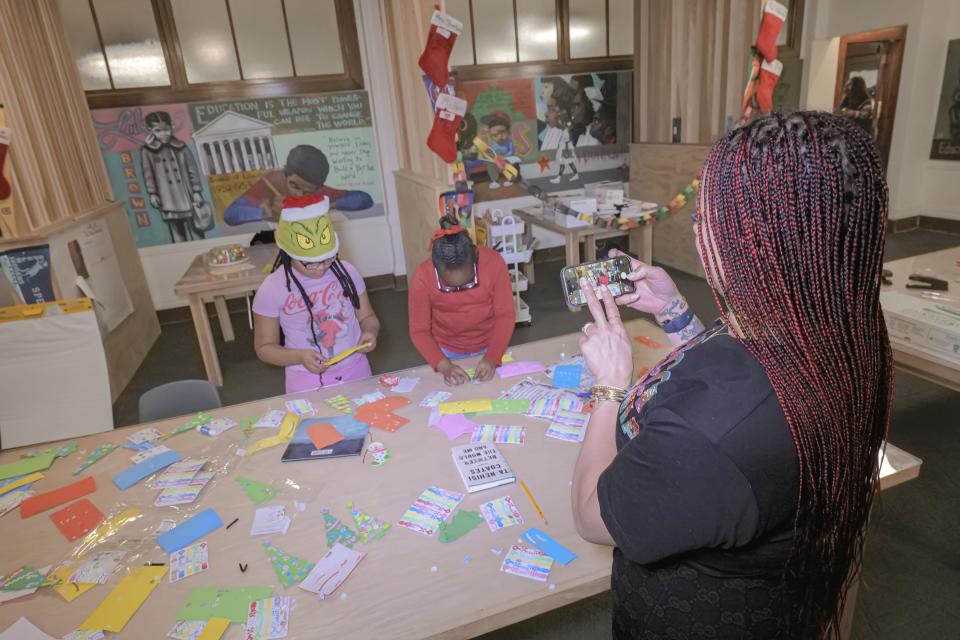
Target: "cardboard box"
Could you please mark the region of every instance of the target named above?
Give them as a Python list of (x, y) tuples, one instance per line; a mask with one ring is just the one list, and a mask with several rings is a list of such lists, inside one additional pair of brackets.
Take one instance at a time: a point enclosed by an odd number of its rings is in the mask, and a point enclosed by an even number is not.
[(948, 360), (960, 367), (960, 308), (898, 292), (881, 292), (881, 304), (891, 340), (904, 342), (915, 348)]

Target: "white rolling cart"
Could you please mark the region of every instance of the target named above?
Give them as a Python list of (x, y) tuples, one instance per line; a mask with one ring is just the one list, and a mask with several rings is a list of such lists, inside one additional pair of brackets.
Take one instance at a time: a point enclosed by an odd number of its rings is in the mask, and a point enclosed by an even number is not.
[(498, 209), (491, 211), (492, 221), (489, 231), (490, 237), (488, 241), (503, 257), (508, 266), (513, 291), (516, 316), (516, 323), (530, 325), (532, 321), (529, 307), (519, 294), (528, 289), (528, 278), (520, 270), (520, 265), (528, 263), (532, 258), (533, 248), (523, 245), (523, 236), (525, 228), (525, 222), (517, 219), (510, 215), (504, 215), (502, 211)]

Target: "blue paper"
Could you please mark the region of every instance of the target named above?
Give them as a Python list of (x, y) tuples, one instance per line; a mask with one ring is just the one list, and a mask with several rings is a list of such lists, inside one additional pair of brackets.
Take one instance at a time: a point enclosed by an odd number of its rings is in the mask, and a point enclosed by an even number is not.
[(208, 508), (192, 517), (174, 528), (157, 536), (157, 542), (168, 555), (192, 544), (218, 528), (223, 524), (217, 513), (212, 509)]
[(563, 546), (547, 534), (536, 528), (531, 528), (522, 535), (521, 539), (525, 542), (551, 557), (562, 564), (566, 565), (577, 557), (576, 554)]
[(181, 456), (173, 451), (169, 451), (157, 455), (147, 459), (126, 469), (112, 478), (115, 485), (122, 490), (129, 488), (145, 478), (170, 465), (182, 460)]
[(564, 365), (557, 365), (554, 369), (552, 381), (552, 386), (556, 388), (579, 388), (581, 383), (582, 365), (578, 364), (568, 364)]

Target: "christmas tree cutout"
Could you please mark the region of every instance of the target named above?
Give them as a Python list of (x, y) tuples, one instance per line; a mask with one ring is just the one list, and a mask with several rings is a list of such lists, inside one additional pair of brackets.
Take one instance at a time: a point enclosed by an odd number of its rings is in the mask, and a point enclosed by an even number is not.
[(355, 532), (345, 525), (338, 519), (331, 515), (328, 509), (322, 509), (328, 547), (332, 548), (337, 542), (349, 548), (357, 542), (357, 536)]
[(449, 523), (445, 522), (441, 523), (438, 529), (439, 533), (438, 539), (442, 543), (448, 543), (454, 541), (468, 533), (485, 520), (477, 511), (459, 510)]
[(313, 564), (280, 550), (270, 543), (269, 540), (264, 540), (263, 545), (267, 552), (269, 559), (280, 582), (284, 587), (288, 587), (294, 584), (298, 584), (303, 581), (313, 568)]
[(243, 490), (246, 494), (254, 503), (258, 505), (272, 498), (277, 493), (278, 489), (270, 484), (252, 480), (241, 476), (237, 476), (236, 480), (241, 486)]
[(365, 544), (380, 538), (390, 529), (390, 524), (374, 517), (368, 513), (359, 509), (352, 502), (347, 504), (347, 508), (349, 508), (360, 539)]

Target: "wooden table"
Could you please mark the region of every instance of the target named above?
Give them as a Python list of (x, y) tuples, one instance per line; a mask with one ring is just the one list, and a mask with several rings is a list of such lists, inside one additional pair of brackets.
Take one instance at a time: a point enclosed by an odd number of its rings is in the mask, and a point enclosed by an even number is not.
[[(202, 508), (214, 508), (225, 523), (240, 519), (230, 530), (220, 528), (205, 538), (209, 544), (210, 570), (174, 583), (162, 582), (126, 626), (120, 637), (160, 638), (173, 626), (176, 613), (197, 586), (274, 586), (274, 595), (289, 595), (297, 601), (290, 622), (290, 638), (465, 638), (500, 628), (609, 589), (612, 549), (584, 542), (575, 532), (570, 505), (570, 480), (579, 446), (544, 437), (545, 423), (521, 416), (497, 416), (490, 422), (527, 425), (527, 444), (500, 447), (518, 478), (525, 480), (550, 522), (544, 526), (518, 484), (466, 496), (460, 508), (475, 510), (484, 502), (509, 494), (520, 510), (525, 524), (491, 533), (485, 524), (449, 545), (394, 525), (383, 539), (355, 547), (368, 555), (334, 598), (321, 602), (295, 587), (281, 588), (258, 538), (248, 536), (255, 507), (233, 480), (238, 475), (280, 486), (280, 493), (266, 504), (285, 504), (294, 521), (287, 535), (267, 536), (279, 549), (313, 562), (325, 553), (322, 507), (352, 526), (347, 502), (395, 524), (418, 495), (430, 485), (462, 492), (462, 483), (449, 454), (452, 444), (442, 432), (426, 426), (428, 410), (418, 405), (427, 393), (444, 387), (439, 376), (425, 366), (402, 372), (422, 379), (410, 397), (412, 404), (397, 411), (412, 420), (393, 434), (373, 429), (373, 436), (391, 449), (392, 461), (377, 469), (356, 458), (281, 464), (282, 445), (244, 458), (235, 454), (246, 443), (239, 426), (214, 439), (190, 430), (165, 442), (184, 457), (205, 457), (217, 474), (195, 503), (179, 511), (152, 507), (157, 492), (141, 483), (121, 493), (109, 479), (129, 464), (130, 451), (119, 448), (78, 477), (94, 476), (99, 490), (87, 497), (109, 517), (132, 505), (144, 511), (140, 519), (120, 529), (114, 541), (128, 551), (126, 567), (168, 560), (154, 543), (155, 529), (167, 518), (180, 522)], [(1, 574), (23, 565), (39, 567), (66, 559), (77, 545), (67, 542), (51, 523), (46, 513), (22, 521), (16, 513), (0, 518), (0, 537), (4, 544)], [(0, 630), (23, 615), (57, 638), (75, 628), (103, 600), (121, 576), (116, 574), (106, 586), (98, 586), (67, 605), (50, 588), (0, 608)], [(540, 527), (579, 556), (568, 567), (555, 563), (546, 584), (499, 572), (504, 553), (530, 525)], [(578, 351), (579, 333), (513, 347), (514, 358), (551, 361)], [(322, 400), (339, 392), (351, 398), (376, 388), (375, 378), (325, 390), (294, 395), (312, 401), (320, 416), (337, 415)], [(57, 461), (35, 489), (41, 493), (74, 481), (78, 455)], [(211, 414), (242, 420), (283, 406), (284, 396), (219, 409)], [(454, 388), (452, 399), (494, 397), (520, 378)], [(80, 439), (81, 452), (104, 442), (119, 443), (144, 424)], [(668, 352), (668, 347), (653, 349), (637, 344), (634, 349), (636, 367), (652, 365)], [(667, 343), (664, 334), (650, 322), (639, 320), (628, 323), (628, 332)], [(164, 433), (187, 421), (183, 418), (154, 423)], [(15, 460), (20, 452), (3, 452), (0, 465)], [(242, 637), (235, 624), (224, 637), (230, 640)], [(908, 475), (909, 460), (890, 458)], [(264, 428), (253, 439), (273, 433)], [(243, 574), (237, 566), (241, 562), (249, 565)], [(294, 501), (306, 504), (301, 513)]]
[[(960, 246), (950, 249), (924, 254), (887, 263), (883, 266), (892, 272), (893, 286), (882, 286), (882, 291), (894, 291), (922, 297), (922, 291), (905, 287), (911, 274), (917, 274), (939, 278), (948, 281), (948, 291), (934, 294), (938, 297), (930, 302), (960, 310)], [(960, 392), (960, 366), (955, 362), (948, 359), (918, 348), (903, 340), (891, 337), (894, 361), (897, 367), (911, 374), (953, 390)]]
[[(646, 263), (652, 262), (652, 254), (653, 232), (652, 225), (643, 225), (629, 230), (605, 229), (595, 225), (572, 227), (564, 227), (544, 217), (539, 206), (522, 208), (514, 208), (512, 214), (527, 223), (525, 233), (525, 243), (528, 247), (533, 239), (533, 226), (538, 226), (563, 235), (565, 240), (565, 255), (566, 267), (597, 260), (596, 240), (628, 235), (629, 250)], [(532, 260), (527, 266), (526, 274), (531, 285), (534, 281), (534, 270)], [(583, 259), (581, 260), (579, 244), (584, 243)]]
[(266, 265), (273, 263), (277, 253), (277, 246), (271, 245), (255, 245), (246, 249), (250, 261), (246, 265), (214, 271), (206, 265), (206, 253), (197, 256), (173, 289), (177, 295), (188, 297), (190, 309), (207, 377), (210, 382), (218, 386), (224, 384), (205, 301), (213, 300), (224, 341), (233, 341), (234, 335), (226, 303), (226, 296), (256, 291), (268, 274), (263, 271)]

